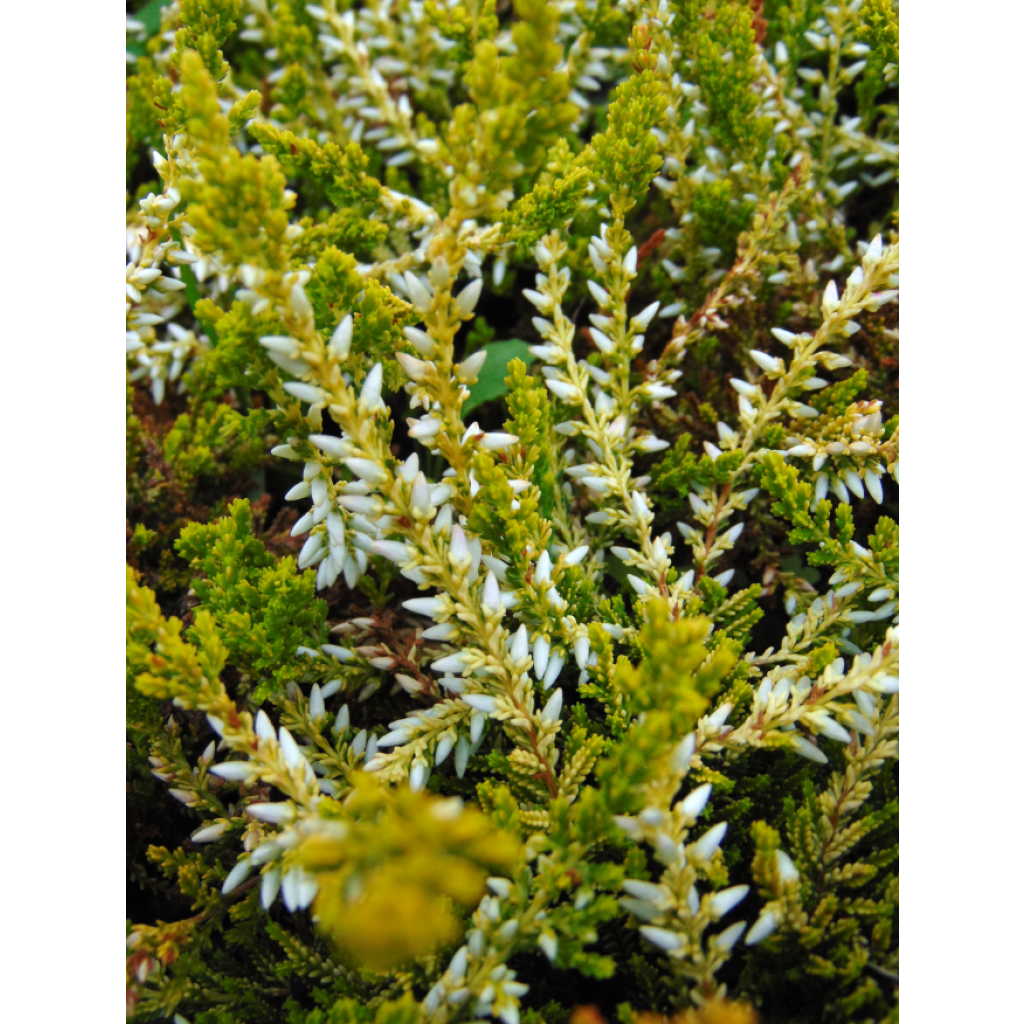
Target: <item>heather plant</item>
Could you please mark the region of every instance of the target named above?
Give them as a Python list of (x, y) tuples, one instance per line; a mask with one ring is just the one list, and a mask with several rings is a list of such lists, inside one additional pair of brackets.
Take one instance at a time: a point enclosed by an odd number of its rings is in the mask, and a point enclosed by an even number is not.
[(503, 1024), (892, 1022), (898, 1019), (898, 5), (896, 0), (364, 0), (180, 0), (142, 5), (127, 20), (127, 446), (128, 1016), (200, 1024)]

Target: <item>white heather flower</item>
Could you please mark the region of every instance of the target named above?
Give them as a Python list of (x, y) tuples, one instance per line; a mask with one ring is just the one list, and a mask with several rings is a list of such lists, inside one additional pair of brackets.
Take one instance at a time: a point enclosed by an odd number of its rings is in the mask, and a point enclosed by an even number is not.
[(489, 571), (486, 576), (483, 590), (482, 601), (485, 610), (490, 611), (504, 610), (501, 599), (501, 594), (497, 578), (493, 571)]
[(483, 282), (482, 278), (477, 278), (468, 284), (455, 299), (455, 306), (458, 313), (463, 319), (469, 319), (472, 315), (482, 292)]
[(434, 354), (436, 346), (435, 343), (426, 332), (421, 329), (412, 327), (404, 327), (403, 332), (405, 337), (420, 354), (427, 358), (431, 358)]
[(341, 320), (332, 335), (330, 349), (339, 360), (345, 360), (349, 353), (352, 339), (353, 327), (353, 320), (351, 314), (346, 314)]
[(750, 356), (757, 364), (770, 378), (780, 376), (785, 372), (785, 365), (782, 360), (756, 349), (749, 352)]
[(198, 830), (192, 834), (191, 838), (192, 842), (199, 843), (211, 842), (221, 837), (229, 827), (229, 823), (218, 823)]
[(662, 928), (648, 925), (640, 926), (640, 933), (653, 944), (661, 949), (669, 952), (680, 949), (683, 942), (677, 934)]
[(494, 451), (503, 450), (518, 442), (519, 438), (517, 435), (501, 432), (484, 433), (479, 443), (482, 448), (487, 451)]
[(545, 673), (542, 682), (542, 689), (546, 691), (556, 682), (560, 674), (565, 663), (565, 655), (561, 650), (556, 650), (550, 655)]
[(718, 848), (728, 828), (727, 823), (722, 822), (715, 825), (702, 835), (703, 836), (688, 849), (691, 859), (702, 861), (708, 860)]
[(431, 363), (417, 359), (407, 353), (397, 352), (396, 358), (409, 378), (415, 382), (419, 382), (423, 380), (433, 368)]
[(783, 883), (787, 883), (799, 880), (799, 873), (791, 858), (783, 850), (776, 850), (776, 863), (780, 878)]
[(343, 457), (349, 449), (347, 443), (341, 438), (323, 434), (315, 434), (308, 437), (308, 441), (329, 455), (338, 458)]
[(660, 302), (654, 302), (641, 311), (638, 315), (632, 318), (631, 323), (631, 327), (636, 331), (645, 331), (658, 313)]
[(428, 283), (410, 271), (406, 271), (404, 275), (404, 284), (410, 300), (419, 312), (426, 313), (430, 310), (433, 298), (432, 291)]
[(717, 919), (726, 914), (745, 898), (749, 891), (749, 885), (737, 885), (714, 893), (709, 900), (709, 905), (712, 916)]
[(491, 695), (479, 694), (461, 694), (461, 700), (476, 710), (481, 712), (485, 715), (493, 714), (497, 707), (497, 697)]
[(248, 782), (254, 778), (259, 772), (258, 766), (249, 761), (233, 761), (215, 765), (210, 768), (210, 773), (229, 781)]
[(314, 683), (311, 692), (309, 703), (309, 712), (314, 721), (325, 714), (325, 704), (321, 689), (318, 683)]
[(487, 357), (487, 349), (483, 349), (471, 355), (466, 359), (457, 367), (457, 371), (461, 379), (468, 380), (475, 380), (483, 366)]
[(431, 598), (417, 598), (405, 600), (403, 606), (413, 612), (436, 620), (440, 617), (445, 607), (445, 601), (439, 597)]
[(324, 403), (327, 399), (327, 394), (320, 388), (314, 385), (298, 382), (288, 382), (283, 385), (285, 391), (302, 401), (312, 404), (319, 404)]
[(691, 762), (696, 750), (696, 737), (695, 733), (690, 733), (679, 743), (673, 752), (671, 760), (672, 771), (684, 773), (688, 772)]
[(730, 950), (736, 943), (742, 935), (747, 926), (745, 922), (741, 921), (735, 923), (720, 933), (712, 937), (711, 942), (720, 949), (725, 950)]
[(823, 315), (827, 318), (839, 308), (839, 298), (837, 288), (834, 280), (830, 280), (823, 293), (821, 306)]
[(352, 650), (338, 645), (329, 644), (325, 644), (320, 646), (323, 652), (335, 658), (340, 662), (345, 663), (353, 661), (356, 656)]
[(623, 890), (638, 899), (646, 901), (657, 906), (664, 903), (666, 895), (660, 886), (646, 881), (631, 879), (626, 879), (622, 885)]
[(358, 477), (373, 485), (379, 485), (385, 483), (388, 478), (388, 473), (381, 465), (372, 460), (361, 458), (349, 458), (344, 461), (348, 468)]
[(369, 411), (384, 407), (381, 398), (381, 391), (383, 380), (382, 364), (377, 362), (367, 375), (363, 383), (359, 399), (360, 403)]
[(541, 712), (541, 717), (544, 721), (551, 722), (557, 722), (560, 716), (563, 700), (562, 690), (560, 688), (555, 690), (544, 706)]
[(578, 668), (582, 670), (586, 668), (590, 652), (589, 638), (585, 635), (576, 638), (573, 645), (574, 653)]
[(252, 869), (252, 862), (248, 856), (244, 855), (238, 860), (235, 866), (227, 876), (222, 886), (222, 894), (227, 895), (235, 889), (246, 880)]
[(589, 546), (585, 545), (573, 549), (564, 559), (566, 565), (576, 565), (580, 564), (589, 551)]
[[(707, 804), (712, 788), (711, 783), (705, 783), (690, 793), (679, 805), (680, 810), (683, 815), (690, 818), (696, 819)], [(693, 755), (692, 748), (684, 761), (687, 766)], [(696, 748), (690, 736), (691, 742), (690, 746)], [(685, 754), (685, 750), (680, 753)]]
[(575, 386), (563, 381), (548, 379), (544, 382), (555, 396), (563, 401), (575, 404), (581, 400), (580, 392)]
[(298, 745), (287, 728), (282, 726), (279, 731), (279, 744), (286, 764), (291, 768), (298, 768), (303, 766), (307, 763)]
[(547, 669), (550, 653), (550, 643), (546, 636), (540, 635), (535, 638), (533, 649), (533, 657), (535, 674), (538, 680), (542, 680)]
[(258, 803), (248, 805), (245, 809), (246, 813), (260, 820), (274, 824), (286, 824), (294, 818), (296, 808), (289, 802), (280, 802), (278, 803)]
[(802, 736), (793, 736), (791, 742), (793, 749), (802, 756), (814, 761), (828, 764), (828, 758), (818, 747)]
[(402, 566), (410, 560), (409, 548), (403, 542), (380, 540), (371, 542), (369, 552), (381, 556)]
[(729, 383), (739, 394), (749, 399), (761, 396), (761, 389), (757, 386), (736, 378), (730, 378)]
[(746, 945), (754, 945), (760, 942), (767, 937), (777, 928), (778, 921), (773, 911), (765, 910), (752, 927), (746, 937), (745, 942)]
[(276, 740), (276, 733), (272, 724), (265, 712), (261, 709), (257, 714), (254, 725), (254, 729), (258, 737), (263, 740)]

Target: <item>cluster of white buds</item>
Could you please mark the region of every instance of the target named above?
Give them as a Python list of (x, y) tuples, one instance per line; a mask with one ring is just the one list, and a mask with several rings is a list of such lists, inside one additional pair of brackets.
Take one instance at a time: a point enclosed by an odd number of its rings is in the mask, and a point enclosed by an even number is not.
[[(409, 90), (424, 91), (430, 88), (429, 81), (451, 84), (455, 71), (445, 67), (443, 54), (456, 45), (428, 32), (421, 5), (372, 4), (364, 8), (339, 13), (334, 0), (320, 4), (307, 4), (306, 9), (323, 27), (318, 41), (328, 62), (342, 60), (330, 78), (340, 98), (339, 107), (346, 114), (343, 126), (352, 141), (375, 145), (388, 167), (403, 167), (416, 162), (436, 163), (443, 150), (438, 139), (418, 136)], [(421, 203), (421, 225), (436, 220), (436, 215)], [(445, 173), (452, 171), (442, 164)]]
[(601, 366), (577, 361), (573, 352), (575, 329), (560, 307), (569, 282), (569, 269), (557, 266), (566, 246), (556, 234), (547, 236), (535, 249), (538, 263), (537, 290), (524, 290), (524, 296), (543, 314), (532, 322), (545, 343), (530, 350), (547, 364), (541, 368), (549, 391), (562, 403), (580, 412), (556, 424), (556, 432), (585, 440), (589, 461), (568, 467), (567, 474), (588, 490), (588, 500), (600, 506), (585, 517), (593, 525), (628, 531), (640, 546), (636, 551), (623, 550), (628, 565), (639, 568), (654, 584), (636, 575), (630, 581), (641, 597), (660, 592), (669, 568), (672, 549), (669, 537), (652, 538), (653, 513), (643, 490), (648, 478), (632, 476), (632, 456), (667, 449), (668, 443), (652, 435), (638, 433), (631, 424), (642, 405), (671, 398), (676, 392), (667, 384), (653, 378), (630, 387), (630, 365), (644, 344), (643, 332), (659, 310), (656, 302), (632, 318), (627, 318), (625, 297), (636, 274), (637, 251), (618, 220), (614, 225), (603, 224), (599, 234), (590, 239), (589, 254), (597, 278), (587, 281), (590, 292), (602, 311), (591, 315), (590, 337), (601, 356)]
[[(797, 754), (827, 764), (828, 758), (814, 739), (823, 738), (849, 745), (853, 738), (850, 730), (864, 734), (873, 733), (869, 718), (877, 698), (899, 693), (899, 626), (887, 629), (885, 642), (870, 653), (864, 652), (853, 657), (848, 668), (843, 658), (836, 659), (814, 680), (800, 673), (799, 665), (779, 665), (769, 671), (757, 687), (751, 707), (745, 720), (734, 727), (725, 724), (733, 708), (728, 702), (701, 719), (697, 726), (698, 751), (712, 753), (723, 749), (738, 750), (748, 746), (763, 746), (772, 733), (786, 736), (786, 741)], [(842, 698), (853, 697), (853, 704)]]
[[(751, 488), (722, 495), (707, 487), (698, 487), (687, 496), (700, 530), (684, 522), (678, 522), (677, 526), (685, 542), (691, 547), (693, 562), (707, 571), (725, 553), (733, 548), (743, 532), (744, 523), (726, 524), (733, 513), (745, 511), (760, 492), (758, 488)], [(716, 582), (726, 586), (732, 577), (732, 570), (727, 571), (715, 577)]]
[[(786, 88), (789, 99), (783, 100), (785, 121), (776, 123), (776, 131), (786, 130), (806, 144), (814, 140), (823, 145), (821, 160), (826, 176), (823, 184), (827, 195), (838, 204), (855, 191), (860, 181), (875, 188), (891, 179), (898, 165), (898, 141), (875, 138), (863, 131), (860, 117), (839, 116), (838, 95), (841, 89), (854, 82), (866, 68), (871, 46), (857, 36), (855, 17), (864, 0), (852, 0), (852, 3), (829, 6), (807, 27), (804, 37), (815, 53), (828, 55), (826, 70), (810, 66), (790, 67), (788, 52), (776, 50), (776, 65), (779, 77), (795, 75), (804, 85)], [(872, 175), (869, 169), (881, 168)]]
[[(469, 758), (478, 750), (483, 739), (487, 713), (474, 705), (483, 695), (470, 695), (466, 701), (446, 700), (428, 709), (417, 711), (405, 718), (390, 723), (389, 732), (377, 741), (377, 751), (393, 747), (402, 747), (401, 763), (381, 753), (367, 759), (366, 770), (381, 773), (384, 778), (390, 777), (399, 763), (406, 765), (410, 788), (416, 791), (425, 788), (432, 768), (441, 765), (454, 750), (454, 765), (459, 779), (464, 776)], [(452, 675), (446, 680), (454, 687), (452, 692), (461, 692), (462, 682)], [(468, 730), (460, 734), (459, 727), (464, 727), (468, 719)]]
[[(317, 893), (316, 879), (293, 862), (290, 854), (307, 834), (339, 826), (317, 817), (316, 808), (322, 792), (331, 792), (334, 786), (326, 780), (319, 780), (312, 764), (291, 732), (283, 726), (276, 730), (263, 710), (257, 713), (253, 726), (256, 749), (247, 744), (248, 759), (223, 762), (210, 766), (210, 773), (228, 782), (247, 784), (262, 780), (278, 787), (292, 798), (280, 802), (247, 804), (245, 811), (252, 820), (244, 835), (244, 852), (223, 883), (222, 890), (226, 895), (243, 883), (255, 867), (262, 867), (261, 902), (268, 909), (281, 891), (289, 911), (308, 907)], [(193, 842), (209, 842), (220, 838), (229, 826), (224, 819), (201, 829), (192, 836)], [(325, 714), (323, 693), (338, 692), (339, 680), (334, 688), (326, 687), (311, 700), (311, 709), (319, 717)], [(219, 735), (224, 733), (224, 723), (209, 715), (209, 723)], [(270, 835), (265, 832), (265, 825), (279, 826), (281, 830)]]
[(728, 828), (724, 821), (709, 827), (697, 840), (689, 841), (690, 835), (711, 794), (711, 784), (705, 782), (669, 807), (667, 803), (689, 771), (698, 748), (699, 733), (690, 733), (672, 750), (667, 767), (668, 780), (649, 794), (648, 805), (635, 816), (617, 816), (616, 823), (633, 841), (648, 843), (665, 869), (658, 884), (630, 878), (622, 885), (628, 895), (619, 900), (622, 906), (641, 921), (640, 934), (678, 963), (681, 972), (697, 980), (709, 982), (747, 926), (742, 921), (707, 939), (706, 929), (734, 908), (748, 894), (749, 886), (741, 885), (701, 895), (696, 884), (709, 868)]
[(890, 464), (883, 455), (883, 426), (880, 401), (854, 403), (843, 417), (831, 420), (815, 435), (795, 434), (786, 438), (786, 456), (810, 460), (815, 477), (815, 501), (821, 501), (830, 489), (841, 502), (850, 503), (850, 491), (859, 499), (865, 498), (865, 490), (880, 505), (884, 499), (882, 476), (890, 472), (898, 483), (898, 459)]
[[(185, 309), (184, 291), (187, 284), (178, 276), (181, 266), (196, 263), (200, 258), (173, 240), (170, 234), (170, 227), (181, 200), (180, 190), (170, 185), (161, 195), (151, 193), (139, 202), (139, 216), (130, 226), (128, 238), (128, 262), (126, 266), (126, 352), (133, 366), (128, 375), (131, 381), (148, 378), (154, 403), (162, 404), (168, 383), (178, 381), (189, 358), (207, 349), (208, 340), (172, 321)], [(166, 323), (167, 335), (162, 340), (157, 337), (156, 328)], [(179, 226), (183, 236), (190, 233), (189, 227), (183, 224)]]
[[(288, 500), (312, 499), (312, 508), (295, 523), (292, 536), (310, 533), (298, 557), (299, 569), (318, 565), (317, 585), (321, 588), (332, 585), (343, 571), (348, 586), (353, 587), (366, 569), (368, 553), (375, 553), (374, 544), (381, 544), (391, 520), (383, 515), (384, 501), (373, 493), (375, 486), (387, 480), (388, 475), (382, 466), (362, 456), (362, 449), (343, 433), (341, 437), (315, 433), (306, 439), (306, 447), (315, 446), (314, 457), (305, 462), (303, 480), (286, 494)], [(364, 379), (358, 402), (368, 411), (379, 408), (382, 368), (377, 363)], [(325, 396), (314, 384), (290, 383), (283, 387), (293, 396), (313, 403), (322, 402)], [(296, 447), (302, 447), (301, 438), (290, 438), (289, 442), (273, 449), (273, 454), (290, 459), (301, 459)], [(290, 358), (280, 350), (293, 341), (289, 338), (265, 337), (260, 341), (272, 354)], [(339, 340), (346, 346), (351, 337), (351, 317), (346, 315), (334, 336), (331, 347)], [(356, 479), (340, 484), (334, 478), (335, 468), (345, 466)]]
[[(511, 639), (509, 646), (510, 657), (518, 664), (530, 655), (535, 678), (544, 690), (549, 690), (558, 679), (570, 657), (574, 658), (584, 683), (587, 678), (586, 669), (597, 662), (591, 654), (587, 627), (566, 613), (568, 605), (558, 589), (566, 570), (583, 562), (589, 552), (589, 546), (581, 546), (567, 552), (563, 551), (555, 560), (544, 550), (527, 570), (527, 579), (519, 592), (518, 617), (524, 625)], [(499, 564), (498, 571), (503, 574), (504, 567)]]
[[(862, 265), (853, 269), (841, 298), (834, 281), (830, 281), (822, 296), (823, 324), (815, 334), (796, 334), (777, 327), (771, 331), (775, 338), (794, 353), (790, 361), (756, 350), (750, 356), (765, 377), (776, 382), (769, 396), (760, 384), (735, 378), (729, 381), (738, 396), (739, 431), (722, 422), (718, 424), (720, 446), (705, 441), (705, 451), (715, 461), (726, 451), (742, 451), (745, 456), (725, 487), (696, 487), (689, 497), (698, 526), (683, 522), (677, 524), (684, 541), (693, 549), (693, 562), (705, 570), (740, 538), (744, 524), (725, 525), (734, 511), (743, 511), (759, 492), (756, 488), (740, 489), (739, 483), (754, 463), (757, 438), (769, 423), (787, 414), (791, 424), (801, 424), (803, 431), (790, 437), (791, 444), (782, 454), (797, 458), (812, 458), (817, 502), (825, 496), (830, 485), (841, 500), (849, 500), (848, 487), (862, 498), (866, 489), (876, 501), (882, 501), (881, 473), (888, 471), (898, 480), (898, 456), (891, 465), (880, 457), (883, 453), (880, 403), (856, 403), (837, 420), (822, 419), (818, 410), (792, 395), (807, 390), (817, 390), (828, 382), (815, 374), (818, 367), (831, 371), (851, 365), (849, 359), (823, 347), (832, 341), (854, 335), (860, 327), (853, 318), (862, 309), (876, 309), (899, 294), (891, 287), (875, 290), (880, 285), (898, 285), (898, 243), (886, 248), (878, 235), (865, 250)], [(825, 462), (832, 455), (843, 474), (824, 472)]]
[[(445, 1019), (445, 1007), (460, 1008), (472, 999), (471, 1010), (477, 1018), (492, 1016), (506, 1024), (520, 1024), (520, 1000), (528, 991), (528, 986), (516, 980), (516, 972), (508, 968), (504, 963), (516, 942), (522, 939), (519, 919), (522, 908), (510, 898), (515, 888), (508, 878), (492, 877), (487, 880), (488, 894), (482, 899), (473, 916), (472, 926), (466, 935), (466, 941), (451, 958), (445, 971), (424, 999), (423, 1006), (431, 1018)], [(543, 925), (545, 915), (543, 910), (533, 918), (541, 926), (537, 943), (552, 961), (557, 953), (557, 937)]]
[[(404, 329), (405, 338), (422, 358), (399, 352), (396, 357), (409, 379), (406, 390), (410, 395), (410, 409), (423, 408), (426, 414), (408, 421), (410, 435), (430, 450), (438, 448), (440, 436), (445, 435), (443, 453), (452, 463), (466, 463), (475, 451), (503, 451), (519, 439), (507, 432), (483, 432), (475, 422), (465, 428), (458, 414), (486, 359), (486, 350), (477, 351), (456, 365), (452, 360), (452, 339), (461, 322), (471, 318), (482, 291), (483, 281), (477, 276), (456, 295), (452, 295), (453, 276), (445, 256), (435, 258), (428, 275), (421, 276), (408, 271), (401, 277), (394, 275), (391, 286), (406, 296), (426, 323), (427, 329), (409, 326)], [(475, 481), (469, 479), (470, 492), (475, 493)]]

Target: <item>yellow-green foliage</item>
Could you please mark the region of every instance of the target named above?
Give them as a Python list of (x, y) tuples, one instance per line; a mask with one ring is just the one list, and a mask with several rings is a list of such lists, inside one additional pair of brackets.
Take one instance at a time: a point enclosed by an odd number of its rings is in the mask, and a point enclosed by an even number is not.
[(338, 813), (345, 833), (313, 835), (299, 846), (298, 862), (317, 875), (320, 887), (313, 913), (342, 956), (377, 971), (399, 966), (458, 938), (462, 930), (456, 909), (475, 906), (484, 893), (487, 873), (504, 873), (516, 865), (519, 845), (507, 834), (496, 830), (485, 815), (454, 803), (406, 791), (391, 797), (370, 779), (360, 782)]

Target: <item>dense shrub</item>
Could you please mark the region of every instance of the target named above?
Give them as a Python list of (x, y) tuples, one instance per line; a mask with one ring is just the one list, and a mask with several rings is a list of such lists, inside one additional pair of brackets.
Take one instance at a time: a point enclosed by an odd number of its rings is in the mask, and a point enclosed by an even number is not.
[(896, 0), (558, 0), (327, 0), (179, 0), (145, 5), (130, 17), (127, 95), (127, 441), (128, 1015), (205, 1024), (431, 1024), (495, 1018), (506, 1024), (754, 1022), (895, 1022), (898, 1014), (898, 155), (898, 29)]

